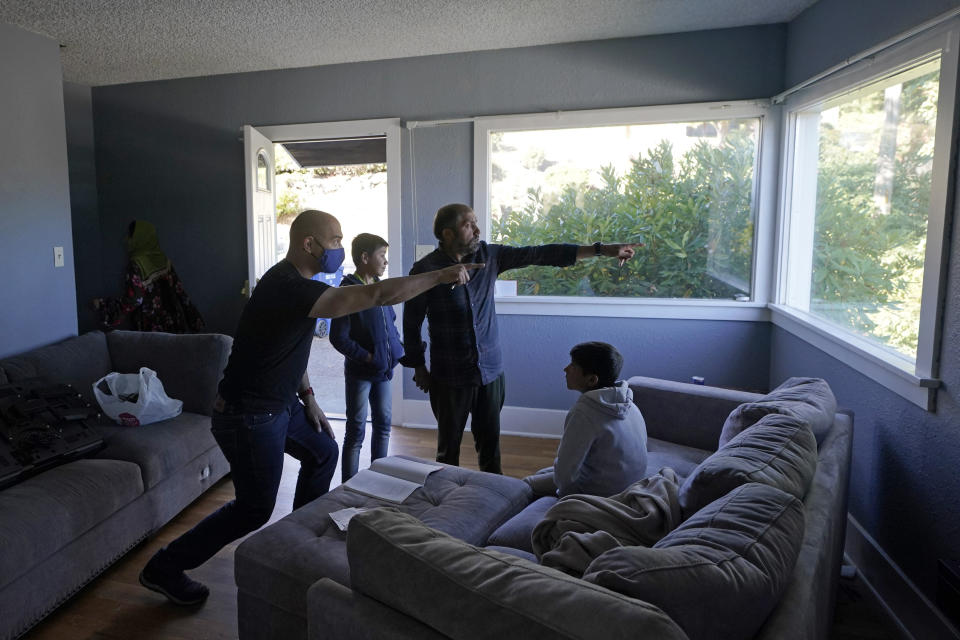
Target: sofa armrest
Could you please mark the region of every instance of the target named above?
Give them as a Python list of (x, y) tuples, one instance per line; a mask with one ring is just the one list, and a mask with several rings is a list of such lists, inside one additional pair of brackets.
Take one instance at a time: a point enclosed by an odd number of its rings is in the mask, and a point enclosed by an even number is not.
[(723, 425), (729, 414), (740, 404), (757, 401), (763, 395), (754, 393), (639, 376), (628, 378), (628, 384), (633, 393), (633, 400), (640, 410), (645, 420), (648, 436), (654, 438), (709, 451), (716, 450)]
[(803, 503), (806, 523), (801, 549), (791, 578), (779, 602), (754, 640), (811, 640), (828, 637), (833, 621), (845, 540), (854, 422), (853, 413), (842, 409), (836, 415), (835, 421), (819, 450), (817, 470)]
[(353, 589), (417, 620), (446, 636), (458, 640), (501, 640), (505, 638), (545, 639), (570, 638), (589, 640), (597, 637), (599, 620), (605, 640), (644, 638), (679, 640), (688, 636), (659, 608), (517, 557), (491, 550), (477, 548), (427, 526), (410, 515), (390, 509), (374, 509), (353, 517), (347, 533), (347, 550)]
[(387, 637), (393, 640), (446, 640), (446, 637), (417, 620), (382, 604), (328, 578), (322, 578), (307, 591), (308, 640), (327, 640), (332, 637), (341, 640), (380, 640)]
[(218, 334), (194, 334), (182, 335), (154, 332), (114, 331), (107, 334), (107, 345), (115, 372), (134, 373), (144, 366), (155, 370), (169, 397), (184, 401), (183, 411), (209, 415), (217, 392), (217, 387), (231, 350), (232, 340), (229, 336)]

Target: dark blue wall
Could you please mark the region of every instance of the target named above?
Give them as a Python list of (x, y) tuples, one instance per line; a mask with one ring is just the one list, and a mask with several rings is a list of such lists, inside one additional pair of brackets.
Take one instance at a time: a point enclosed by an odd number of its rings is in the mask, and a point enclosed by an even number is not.
[[(102, 282), (88, 286), (118, 289), (125, 260), (121, 240), (127, 221), (136, 214), (156, 223), (164, 246), (213, 331), (232, 332), (244, 299), (240, 293), (247, 266), (241, 124), (265, 125), (391, 117), (420, 120), (465, 116), (761, 98), (781, 91), (785, 25), (491, 51), (93, 88), (93, 97), (103, 262)], [(472, 203), (472, 134), (468, 125), (413, 129), (417, 203), (413, 213), (409, 132), (403, 132), (403, 270), (412, 264), (415, 243), (432, 243), (431, 222), (438, 206), (453, 201)], [(659, 370), (632, 341), (641, 334), (653, 344), (689, 344), (684, 354), (671, 354), (662, 365), (683, 378), (699, 372), (711, 346), (719, 342), (753, 356), (742, 370), (750, 375), (725, 377), (732, 386), (756, 386), (766, 379), (767, 357), (751, 347), (758, 334), (766, 341), (766, 329), (719, 322), (675, 323), (594, 319), (583, 334), (617, 343), (648, 374)], [(543, 338), (562, 335), (570, 318), (521, 317), (505, 321), (504, 352), (513, 353), (531, 347), (541, 354), (558, 350), (563, 358), (570, 346)], [(539, 362), (513, 360), (508, 403), (523, 406), (553, 406), (558, 404), (531, 382), (540, 378)], [(423, 399), (407, 380), (407, 396)]]
[[(0, 25), (0, 136), (4, 143), (0, 159), (0, 338), (0, 357), (76, 334), (77, 319), (67, 164), (62, 75), (57, 42), (7, 25)], [(54, 268), (53, 246), (64, 246), (65, 267)]]
[(73, 83), (64, 83), (63, 87), (69, 175), (73, 245), (80, 248), (74, 254), (74, 265), (76, 276), (77, 318), (80, 333), (98, 328), (97, 317), (90, 304), (93, 297), (116, 294), (116, 291), (104, 291), (99, 287), (102, 271), (100, 224), (97, 199), (91, 88), (86, 86)]
[[(840, 404), (856, 411), (850, 503), (850, 513), (932, 601), (935, 597), (937, 558), (960, 558), (960, 484), (957, 480), (957, 467), (960, 462), (960, 225), (954, 224), (942, 347), (940, 352), (942, 388), (938, 394), (936, 412), (927, 412), (779, 328), (773, 329), (771, 359), (771, 386), (792, 375), (815, 375), (827, 378)], [(788, 26), (788, 85), (835, 64), (849, 56), (960, 4), (931, 0), (871, 2), (869, 12), (858, 0), (838, 0), (817, 3)]]
[(960, 5), (956, 0), (852, 0), (820, 0), (789, 23), (788, 29), (785, 83), (789, 88), (846, 59)]
[[(504, 363), (508, 386), (508, 405), (566, 410), (577, 400), (578, 393), (566, 390), (563, 369), (569, 362), (569, 351), (576, 343), (600, 339), (615, 345), (624, 357), (624, 377), (639, 375), (685, 381), (694, 376), (703, 376), (707, 384), (753, 391), (766, 391), (768, 382), (768, 356), (770, 348), (770, 324), (763, 322), (731, 322), (689, 320), (570, 317), (549, 319), (518, 315), (499, 315), (499, 327), (504, 344)], [(425, 397), (412, 387), (405, 388), (407, 397)]]

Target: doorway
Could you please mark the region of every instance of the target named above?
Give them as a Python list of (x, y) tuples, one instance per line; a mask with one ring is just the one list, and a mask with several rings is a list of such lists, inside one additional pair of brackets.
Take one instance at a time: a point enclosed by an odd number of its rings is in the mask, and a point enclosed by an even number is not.
[[(268, 213), (248, 211), (248, 230), (253, 223), (253, 234), (269, 240), (248, 242), (251, 252), (251, 278), (259, 277), (261, 265), (272, 266), (286, 255), (289, 243), (289, 225), (300, 211), (311, 208), (330, 212), (338, 218), (343, 229), (346, 254), (344, 264), (337, 274), (320, 274), (315, 278), (336, 286), (343, 275), (354, 271), (350, 245), (356, 235), (363, 232), (378, 234), (389, 242), (391, 259), (386, 276), (402, 275), (401, 267), (399, 165), (399, 119), (259, 127), (252, 131), (262, 137), (260, 147), (270, 147), (265, 156), (271, 157), (272, 207)], [(343, 358), (329, 343), (329, 319), (318, 321), (308, 366), (308, 374), (322, 409), (329, 417), (345, 417)], [(394, 424), (401, 421), (402, 376), (396, 374), (392, 386)], [(268, 219), (272, 221), (269, 233), (257, 225)], [(248, 186), (248, 203), (252, 196)]]

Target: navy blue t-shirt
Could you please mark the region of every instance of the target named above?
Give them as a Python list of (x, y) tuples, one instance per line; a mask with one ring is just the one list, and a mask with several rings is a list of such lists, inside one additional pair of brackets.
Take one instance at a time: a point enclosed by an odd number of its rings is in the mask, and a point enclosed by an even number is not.
[(316, 301), (329, 285), (303, 277), (289, 261), (282, 260), (263, 275), (242, 312), (229, 359), (219, 386), (219, 393), (227, 403), (239, 407), (245, 412), (274, 412), (282, 410), (296, 401), (296, 392), (307, 366), (316, 319), (309, 317), (309, 312)]

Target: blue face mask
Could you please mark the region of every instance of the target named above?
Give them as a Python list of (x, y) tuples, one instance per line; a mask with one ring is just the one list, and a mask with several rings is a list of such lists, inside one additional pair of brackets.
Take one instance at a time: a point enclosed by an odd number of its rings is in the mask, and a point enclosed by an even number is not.
[(314, 256), (318, 263), (321, 272), (326, 273), (335, 273), (339, 268), (343, 262), (345, 257), (345, 251), (342, 247), (337, 249), (324, 249), (322, 255), (318, 258)]

